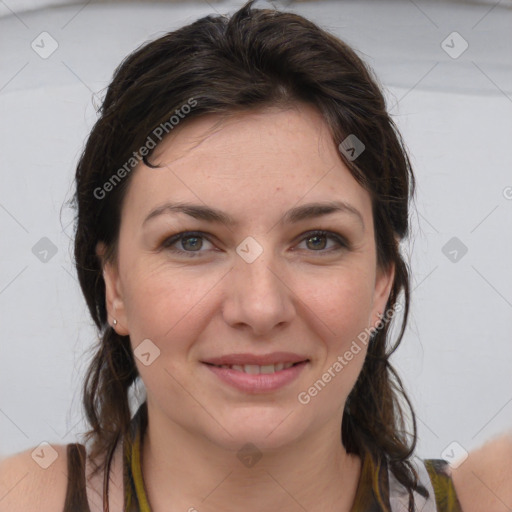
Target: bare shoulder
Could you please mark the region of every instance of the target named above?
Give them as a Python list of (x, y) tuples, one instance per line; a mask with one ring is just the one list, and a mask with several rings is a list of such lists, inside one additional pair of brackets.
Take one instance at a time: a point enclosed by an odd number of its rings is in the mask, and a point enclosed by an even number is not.
[(58, 512), (63, 511), (67, 486), (67, 445), (52, 444), (34, 451), (36, 447), (31, 448), (0, 460), (0, 512), (29, 512), (33, 511), (46, 512)]
[(469, 454), (468, 458), (457, 468), (452, 470), (452, 478), (463, 512), (509, 512), (512, 508), (512, 431), (491, 440)]

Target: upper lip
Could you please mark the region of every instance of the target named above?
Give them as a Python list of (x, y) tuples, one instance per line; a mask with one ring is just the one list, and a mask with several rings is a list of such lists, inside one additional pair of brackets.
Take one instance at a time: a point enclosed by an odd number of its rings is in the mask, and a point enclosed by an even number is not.
[(260, 366), (281, 363), (295, 363), (308, 360), (309, 359), (305, 356), (289, 352), (275, 352), (269, 354), (259, 355), (247, 353), (238, 353), (209, 358), (202, 362), (217, 365), (249, 365), (251, 364)]

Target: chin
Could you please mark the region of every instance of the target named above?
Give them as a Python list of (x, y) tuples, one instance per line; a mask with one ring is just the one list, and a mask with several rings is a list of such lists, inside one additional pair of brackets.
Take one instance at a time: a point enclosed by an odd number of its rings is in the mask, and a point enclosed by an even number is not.
[[(295, 424), (291, 421), (293, 414), (283, 409), (275, 410), (271, 413), (258, 408), (250, 414), (244, 412), (244, 418), (241, 418), (237, 415), (229, 419), (226, 418), (219, 423), (226, 429), (222, 429), (223, 434), (221, 439), (217, 439), (217, 443), (230, 450), (238, 452), (240, 448), (248, 444), (252, 444), (260, 450), (269, 452), (278, 450), (294, 442), (300, 437), (304, 430), (300, 425)], [(290, 418), (286, 419), (289, 414)]]

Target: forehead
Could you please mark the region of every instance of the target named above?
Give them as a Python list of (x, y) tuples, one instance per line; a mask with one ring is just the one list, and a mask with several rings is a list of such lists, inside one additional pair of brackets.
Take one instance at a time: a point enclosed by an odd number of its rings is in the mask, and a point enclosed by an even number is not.
[(286, 107), (272, 106), (240, 112), (230, 112), (223, 114), (207, 114), (180, 125), (155, 149), (152, 162), (157, 164), (161, 162), (170, 163), (192, 155), (197, 158), (207, 155), (209, 159), (221, 161), (237, 157), (244, 158), (247, 162), (257, 160), (266, 161), (277, 156), (288, 161), (295, 154), (298, 161), (307, 154), (308, 159), (324, 159), (334, 147), (327, 124), (320, 114), (313, 106), (303, 103), (293, 103)]
[(285, 109), (276, 107), (237, 113), (225, 118), (217, 114), (210, 114), (186, 121), (158, 145), (149, 160), (157, 169), (149, 168), (141, 163), (135, 168), (125, 204), (144, 213), (159, 203), (171, 199), (207, 204), (230, 212), (234, 217), (252, 212), (264, 213), (276, 204), (287, 209), (301, 202), (345, 200), (366, 214), (371, 210), (370, 196), (356, 181), (341, 159), (326, 122), (314, 107), (304, 104), (295, 104)]

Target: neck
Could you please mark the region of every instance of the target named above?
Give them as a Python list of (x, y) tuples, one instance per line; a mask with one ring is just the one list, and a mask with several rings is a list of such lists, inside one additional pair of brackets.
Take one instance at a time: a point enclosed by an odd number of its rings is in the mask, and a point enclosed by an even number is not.
[(247, 512), (258, 512), (265, 510), (324, 512), (349, 512), (354, 501), (361, 471), (360, 457), (346, 453), (341, 442), (341, 423), (332, 422), (319, 431), (315, 432), (281, 448), (257, 453), (261, 458), (240, 460), (236, 451), (230, 451), (173, 423), (159, 415), (152, 415), (143, 439), (142, 456), (142, 470), (147, 494), (153, 512), (169, 511), (214, 512), (221, 510), (243, 510)]

